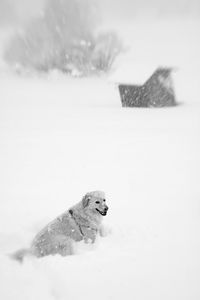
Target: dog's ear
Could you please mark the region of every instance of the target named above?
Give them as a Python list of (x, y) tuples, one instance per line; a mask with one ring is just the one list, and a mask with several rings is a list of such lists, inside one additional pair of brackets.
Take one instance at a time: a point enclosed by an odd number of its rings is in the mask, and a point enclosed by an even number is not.
[(83, 198), (82, 201), (83, 208), (87, 207), (89, 204), (91, 197), (90, 196), (86, 194)]

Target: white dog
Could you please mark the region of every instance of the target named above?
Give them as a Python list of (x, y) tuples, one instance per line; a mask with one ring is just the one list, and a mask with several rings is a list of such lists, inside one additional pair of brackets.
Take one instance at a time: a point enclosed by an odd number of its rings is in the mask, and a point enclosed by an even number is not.
[(102, 220), (102, 216), (106, 215), (108, 210), (108, 206), (106, 204), (105, 196), (104, 192), (99, 191), (95, 191), (86, 194), (80, 202), (71, 208), (51, 222), (40, 231), (33, 240), (33, 241), (30, 247), (31, 248), (19, 250), (10, 256), (15, 259), (22, 262), (25, 255), (32, 255), (38, 257), (43, 257), (43, 256), (59, 254), (63, 256), (73, 254), (73, 246), (74, 242), (84, 241), (86, 244), (90, 241), (94, 244), (97, 234), (104, 235), (104, 233), (101, 224)]

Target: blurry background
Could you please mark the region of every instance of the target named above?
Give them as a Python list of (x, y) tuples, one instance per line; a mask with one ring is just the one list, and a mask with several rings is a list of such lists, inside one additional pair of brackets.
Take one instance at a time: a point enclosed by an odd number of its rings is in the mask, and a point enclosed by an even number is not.
[[(199, 180), (200, 176), (200, 101), (200, 58), (200, 2), (196, 0), (156, 0), (46, 0), (46, 10), (42, 0), (0, 0), (0, 219), (0, 299), (7, 300), (15, 299), (26, 300), (64, 300), (68, 299), (85, 300), (120, 299), (133, 300), (200, 300), (200, 263), (200, 202)], [(105, 191), (110, 209), (105, 221), (112, 230), (112, 234), (98, 243), (96, 248), (75, 257), (51, 257), (40, 260), (27, 260), (22, 267), (9, 259), (8, 254), (29, 245), (33, 237), (43, 226), (80, 199), (85, 192), (100, 189)], [(178, 67), (173, 76), (177, 100), (183, 104), (173, 108), (151, 109), (122, 109), (117, 86), (119, 82), (142, 83), (152, 74), (156, 67), (161, 65)], [(103, 76), (90, 76), (76, 78), (66, 75), (67, 70), (75, 71), (69, 75), (77, 75), (77, 68), (87, 73), (87, 69), (96, 66), (100, 69), (112, 66)], [(18, 68), (17, 61), (28, 68), (24, 71)]]
[(18, 23), (18, 24), (28, 20), (31, 17), (36, 15), (40, 13), (41, 9), (43, 6), (43, 0), (34, 0), (36, 1), (28, 0), (0, 0), (0, 24), (3, 25), (15, 24)]
[[(151, 43), (159, 44), (158, 53), (155, 54), (156, 47), (153, 47), (154, 57), (159, 56), (162, 51), (160, 47), (164, 42), (168, 48), (169, 44), (168, 38), (170, 34), (174, 34), (175, 40), (171, 37), (171, 44), (178, 41), (177, 38), (185, 34), (190, 38), (190, 24), (181, 24), (178, 20), (198, 20), (200, 13), (200, 2), (197, 0), (186, 0), (164, 1), (152, 0), (148, 1), (142, 0), (123, 0), (98, 1), (96, 0), (38, 0), (34, 1), (30, 0), (0, 0), (0, 25), (4, 30), (0, 30), (0, 39), (6, 36), (6, 28), (10, 28), (9, 34), (15, 30), (14, 34), (8, 43), (1, 43), (0, 50), (3, 54), (4, 58), (8, 64), (15, 67), (20, 65), (20, 67), (45, 71), (55, 69), (63, 71), (73, 75), (87, 75), (96, 71), (101, 72), (110, 70), (117, 56), (130, 46), (133, 47), (135, 60), (134, 65), (138, 60), (138, 53), (142, 53), (139, 59), (144, 62), (146, 68), (146, 53), (141, 52), (145, 50), (141, 42), (145, 38), (148, 43), (148, 47), (151, 51)], [(168, 53), (169, 61), (165, 55), (166, 63), (172, 64), (176, 64), (176, 60), (171, 59), (174, 54), (170, 53), (171, 49), (169, 46)], [(155, 21), (166, 20), (165, 24), (155, 25)], [(154, 22), (154, 27), (148, 22), (151, 18)], [(172, 51), (180, 52), (181, 46)], [(172, 25), (172, 20), (180, 23)], [(153, 60), (148, 56), (148, 63)], [(197, 28), (196, 27), (194, 35), (196, 35)], [(5, 50), (1, 50), (2, 44)], [(169, 24), (172, 29), (169, 29)], [(161, 60), (163, 64), (163, 57)]]
[(138, 15), (151, 16), (157, 16), (182, 15), (199, 15), (200, 11), (200, 2), (197, 0), (190, 0), (192, 1), (186, 0), (148, 0), (150, 1), (144, 0), (115, 0), (117, 1), (112, 0), (108, 1), (104, 0), (101, 2), (103, 7), (105, 7), (105, 11), (111, 16), (121, 18), (132, 18)]
[[(115, 18), (123, 19), (132, 18), (138, 15), (151, 16), (172, 16), (176, 15), (189, 16), (200, 16), (200, 1), (198, 0), (155, 0), (112, 0), (107, 1), (105, 0), (100, 1), (94, 0), (88, 1), (92, 3), (96, 2), (100, 6), (102, 10), (102, 14), (108, 19), (117, 19)], [(45, 1), (46, 0), (0, 0), (0, 21), (1, 25), (6, 24), (22, 22), (26, 21), (31, 17), (40, 13)]]

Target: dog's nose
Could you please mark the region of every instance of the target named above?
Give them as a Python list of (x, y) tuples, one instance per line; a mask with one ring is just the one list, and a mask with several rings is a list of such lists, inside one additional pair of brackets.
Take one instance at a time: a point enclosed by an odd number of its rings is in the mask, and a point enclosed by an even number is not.
[(105, 211), (109, 211), (107, 210), (109, 209), (107, 205), (105, 208)]

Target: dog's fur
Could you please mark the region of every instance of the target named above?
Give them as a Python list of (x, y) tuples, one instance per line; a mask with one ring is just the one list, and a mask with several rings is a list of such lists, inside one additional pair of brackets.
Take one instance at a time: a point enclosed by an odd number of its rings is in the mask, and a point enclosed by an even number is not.
[(73, 254), (73, 246), (74, 242), (84, 241), (86, 244), (90, 241), (94, 244), (97, 234), (103, 235), (102, 228), (101, 229), (102, 216), (106, 215), (108, 208), (106, 204), (105, 195), (102, 191), (94, 191), (86, 194), (80, 202), (71, 208), (51, 222), (43, 229), (39, 232), (33, 240), (31, 245), (29, 249), (23, 249), (16, 252), (11, 257), (21, 262), (26, 255), (32, 255), (38, 257), (43, 257), (43, 256), (59, 254), (63, 256)]

